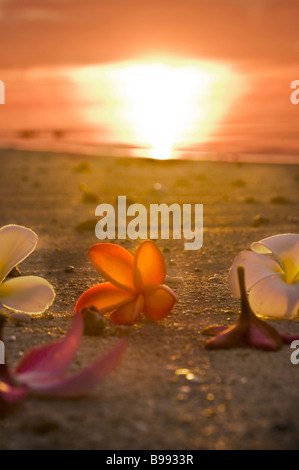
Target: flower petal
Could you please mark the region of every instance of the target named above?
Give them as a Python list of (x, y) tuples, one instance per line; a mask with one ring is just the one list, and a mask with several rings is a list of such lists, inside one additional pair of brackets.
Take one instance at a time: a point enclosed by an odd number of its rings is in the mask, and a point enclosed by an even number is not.
[(0, 402), (1, 400), (7, 403), (13, 404), (17, 403), (26, 397), (28, 391), (26, 386), (18, 387), (8, 384), (0, 380)]
[(126, 290), (134, 290), (133, 277), (133, 261), (134, 259), (131, 253), (123, 247), (109, 243), (100, 243), (92, 246), (89, 251), (89, 255), (96, 268), (104, 278), (116, 286)]
[(21, 277), (10, 279), (0, 285), (0, 302), (3, 306), (16, 311), (20, 311), (28, 313), (41, 313), (47, 309), (52, 303), (55, 297), (55, 294), (52, 286), (43, 278), (35, 276), (21, 276)]
[(238, 266), (237, 271), (241, 301), (241, 313), (239, 318), (235, 324), (227, 328), (214, 325), (206, 329), (201, 333), (208, 334), (215, 334), (216, 336), (207, 342), (205, 346), (208, 349), (215, 349), (237, 347), (245, 345), (268, 351), (278, 351), (282, 346), (282, 338), (280, 333), (275, 330), (275, 328), (257, 317), (254, 313), (249, 303), (245, 285), (245, 274), (243, 266)]
[(207, 327), (200, 332), (202, 334), (208, 336), (215, 336), (221, 333), (229, 328), (228, 326), (218, 325), (214, 325)]
[(278, 277), (273, 277), (264, 279), (257, 283), (249, 292), (249, 301), (253, 311), (258, 315), (270, 318), (293, 318), (297, 315), (299, 307), (299, 283), (295, 284), (288, 284)]
[(287, 334), (282, 332), (278, 332), (281, 338), (282, 342), (286, 344), (290, 344), (295, 340), (299, 340), (299, 334)]
[(246, 290), (247, 292), (258, 282), (262, 279), (275, 276), (282, 276), (283, 272), (280, 266), (272, 259), (266, 256), (249, 251), (244, 250), (239, 253), (234, 260), (228, 275), (228, 281), (231, 292), (234, 297), (240, 297), (240, 293), (238, 279), (237, 270), (238, 266), (244, 266), (246, 273)]
[[(282, 345), (282, 341), (277, 331), (270, 325), (262, 321), (255, 317), (253, 317), (248, 324), (239, 320), (235, 324), (230, 327), (222, 329), (224, 327), (214, 327), (216, 334), (216, 336), (208, 341), (205, 345), (206, 349), (227, 349), (235, 347), (240, 347), (246, 345), (259, 349), (262, 349), (268, 351), (276, 351), (280, 349)], [(211, 334), (209, 332), (203, 334)]]
[(276, 351), (280, 349), (282, 345), (282, 340), (278, 332), (270, 324), (265, 322), (261, 320), (256, 317), (251, 319), (248, 329), (245, 334), (245, 340), (248, 345), (260, 349), (267, 351)]
[(35, 249), (38, 238), (35, 232), (28, 228), (16, 225), (5, 225), (0, 230), (0, 282), (2, 282), (13, 267), (20, 263), (22, 261)]
[(136, 287), (137, 291), (141, 291), (145, 286), (152, 284), (163, 284), (165, 277), (166, 273), (166, 269), (164, 259), (160, 251), (156, 245), (152, 241), (148, 240), (140, 245), (135, 254), (134, 259), (134, 266), (133, 271), (135, 287)]
[(227, 349), (235, 347), (240, 347), (244, 344), (244, 340), (243, 336), (247, 326), (240, 323), (237, 323), (233, 325), (224, 329), (214, 337), (207, 341), (205, 345), (205, 349)]
[(109, 318), (112, 323), (117, 324), (124, 325), (128, 325), (134, 323), (134, 322), (141, 313), (141, 308), (143, 305), (143, 300), (141, 304), (141, 302), (137, 300), (134, 300), (124, 305), (117, 309), (113, 312), (112, 313)]
[(41, 396), (58, 397), (76, 397), (81, 396), (93, 388), (111, 372), (117, 367), (121, 360), (126, 348), (128, 342), (128, 338), (124, 338), (118, 342), (116, 346), (97, 361), (85, 369), (66, 378), (38, 383), (30, 384), (29, 391), (33, 394)]
[(253, 243), (250, 248), (257, 253), (267, 254), (272, 252), (278, 259), (284, 269), (286, 276), (286, 282), (292, 283), (298, 273), (299, 267), (299, 234), (291, 233), (282, 234), (266, 238), (258, 242)]
[(128, 302), (132, 299), (135, 298), (135, 294), (119, 288), (108, 282), (99, 284), (89, 289), (83, 293), (77, 301), (75, 309), (77, 313), (82, 312), (83, 308), (94, 306), (102, 313), (110, 312), (116, 308)]
[(162, 319), (168, 315), (172, 309), (175, 303), (176, 299), (174, 292), (171, 289), (164, 285), (160, 285), (158, 286), (148, 286), (144, 291), (144, 299), (145, 299), (143, 311), (146, 316), (152, 320), (156, 321)]
[(18, 366), (15, 372), (15, 375), (19, 383), (28, 383), (42, 380), (46, 378), (57, 377), (63, 374), (68, 369), (77, 351), (83, 331), (83, 321), (81, 315), (76, 314), (73, 319), (70, 331), (63, 338), (49, 343), (40, 347), (34, 348), (29, 351)]

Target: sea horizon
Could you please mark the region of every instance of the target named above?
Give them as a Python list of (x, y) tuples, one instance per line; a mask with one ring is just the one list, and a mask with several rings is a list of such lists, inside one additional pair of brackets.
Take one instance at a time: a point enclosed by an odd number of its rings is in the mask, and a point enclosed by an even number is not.
[[(299, 123), (298, 107), (291, 103), (291, 82), (296, 76), (296, 68), (291, 66), (281, 69), (276, 66), (265, 67), (254, 63), (247, 65), (211, 60), (165, 57), (144, 57), (139, 60), (123, 61), (101, 65), (58, 67), (31, 67), (12, 70), (0, 69), (0, 78), (5, 85), (5, 104), (0, 107), (0, 146), (42, 151), (80, 153), (88, 155), (98, 155), (153, 158), (160, 160), (175, 159), (235, 161), (250, 161), (274, 163), (299, 163), (298, 127)], [(270, 79), (274, 76), (276, 81), (269, 87)]]
[(280, 152), (259, 152), (215, 151), (187, 149), (176, 149), (172, 150), (171, 155), (164, 158), (162, 153), (159, 157), (152, 157), (152, 148), (130, 146), (126, 144), (118, 143), (108, 145), (106, 144), (99, 145), (85, 143), (56, 141), (50, 143), (46, 140), (38, 139), (34, 142), (26, 137), (24, 142), (22, 139), (6, 140), (0, 140), (0, 152), (10, 151), (46, 153), (58, 154), (81, 155), (82, 157), (119, 158), (146, 159), (156, 161), (201, 161), (214, 162), (268, 164), (282, 164), (299, 165), (299, 154), (284, 153)]

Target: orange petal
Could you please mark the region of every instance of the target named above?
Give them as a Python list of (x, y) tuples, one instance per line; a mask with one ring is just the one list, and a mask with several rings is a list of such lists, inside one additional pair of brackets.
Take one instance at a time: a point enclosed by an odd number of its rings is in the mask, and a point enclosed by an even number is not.
[(167, 316), (170, 312), (175, 304), (176, 298), (174, 293), (171, 289), (163, 285), (158, 286), (154, 286), (148, 287), (144, 290), (144, 297), (145, 301), (144, 305), (143, 312), (147, 317), (155, 321), (160, 320)]
[(142, 296), (139, 296), (137, 300), (127, 303), (116, 310), (110, 315), (110, 321), (116, 324), (132, 324), (138, 317), (141, 313), (143, 306), (144, 301)]
[(134, 290), (133, 275), (133, 264), (134, 258), (127, 250), (120, 246), (109, 243), (100, 243), (92, 246), (89, 251), (89, 255), (96, 268), (104, 278), (116, 286), (128, 290)]
[(77, 313), (82, 312), (82, 309), (86, 307), (94, 306), (98, 309), (103, 313), (109, 312), (129, 301), (134, 298), (134, 294), (124, 290), (120, 289), (109, 282), (105, 283), (99, 284), (89, 289), (83, 293), (77, 301), (75, 309)]
[(133, 270), (134, 276), (134, 281), (136, 290), (140, 292), (145, 286), (153, 284), (162, 284), (165, 278), (166, 273), (166, 269), (164, 259), (160, 251), (156, 245), (152, 241), (148, 240), (140, 245), (136, 252), (134, 259), (134, 266)]

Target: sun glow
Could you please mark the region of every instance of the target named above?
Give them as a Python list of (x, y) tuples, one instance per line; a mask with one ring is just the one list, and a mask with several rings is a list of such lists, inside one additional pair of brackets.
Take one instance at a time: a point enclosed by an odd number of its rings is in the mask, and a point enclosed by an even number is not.
[(115, 142), (145, 148), (148, 156), (158, 159), (171, 158), (176, 150), (185, 148), (208, 141), (236, 97), (240, 95), (240, 78), (228, 65), (210, 62), (170, 63), (166, 61), (125, 63), (102, 66), (83, 67), (77, 70), (74, 76), (79, 85), (79, 92), (89, 104), (85, 109), (85, 120), (94, 125), (105, 117), (105, 122), (111, 137)]
[(194, 92), (196, 77), (188, 69), (180, 68), (174, 68), (161, 64), (150, 64), (148, 65), (139, 65), (128, 67), (123, 70), (123, 77), (124, 89), (130, 103), (128, 107), (128, 118), (130, 122), (135, 123), (136, 132), (142, 141), (151, 146), (150, 156), (154, 158), (170, 158), (174, 144), (182, 140), (184, 131), (194, 121), (194, 112), (192, 98)]

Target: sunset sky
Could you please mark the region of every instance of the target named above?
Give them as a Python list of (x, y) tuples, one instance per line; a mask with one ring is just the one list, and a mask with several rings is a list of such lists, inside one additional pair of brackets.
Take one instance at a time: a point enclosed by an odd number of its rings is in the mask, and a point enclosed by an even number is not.
[[(163, 137), (154, 130), (154, 115), (159, 113), (168, 124), (165, 129), (165, 149), (173, 138), (175, 146), (205, 151), (283, 153), (299, 154), (299, 107), (290, 103), (291, 82), (299, 77), (298, 63), (299, 53), (299, 1), (233, 0), (42, 0), (37, 1), (17, 0), (0, 0), (0, 78), (6, 85), (6, 104), (0, 107), (0, 137), (6, 138), (9, 132), (27, 129), (92, 129), (98, 131), (98, 140), (135, 145), (143, 144), (163, 147)], [(150, 108), (151, 117), (140, 117), (141, 107), (148, 116), (149, 94), (157, 96), (157, 106)], [(173, 84), (174, 100), (167, 84)], [(130, 97), (128, 89), (139, 91)], [(169, 120), (176, 113), (182, 118)]]

